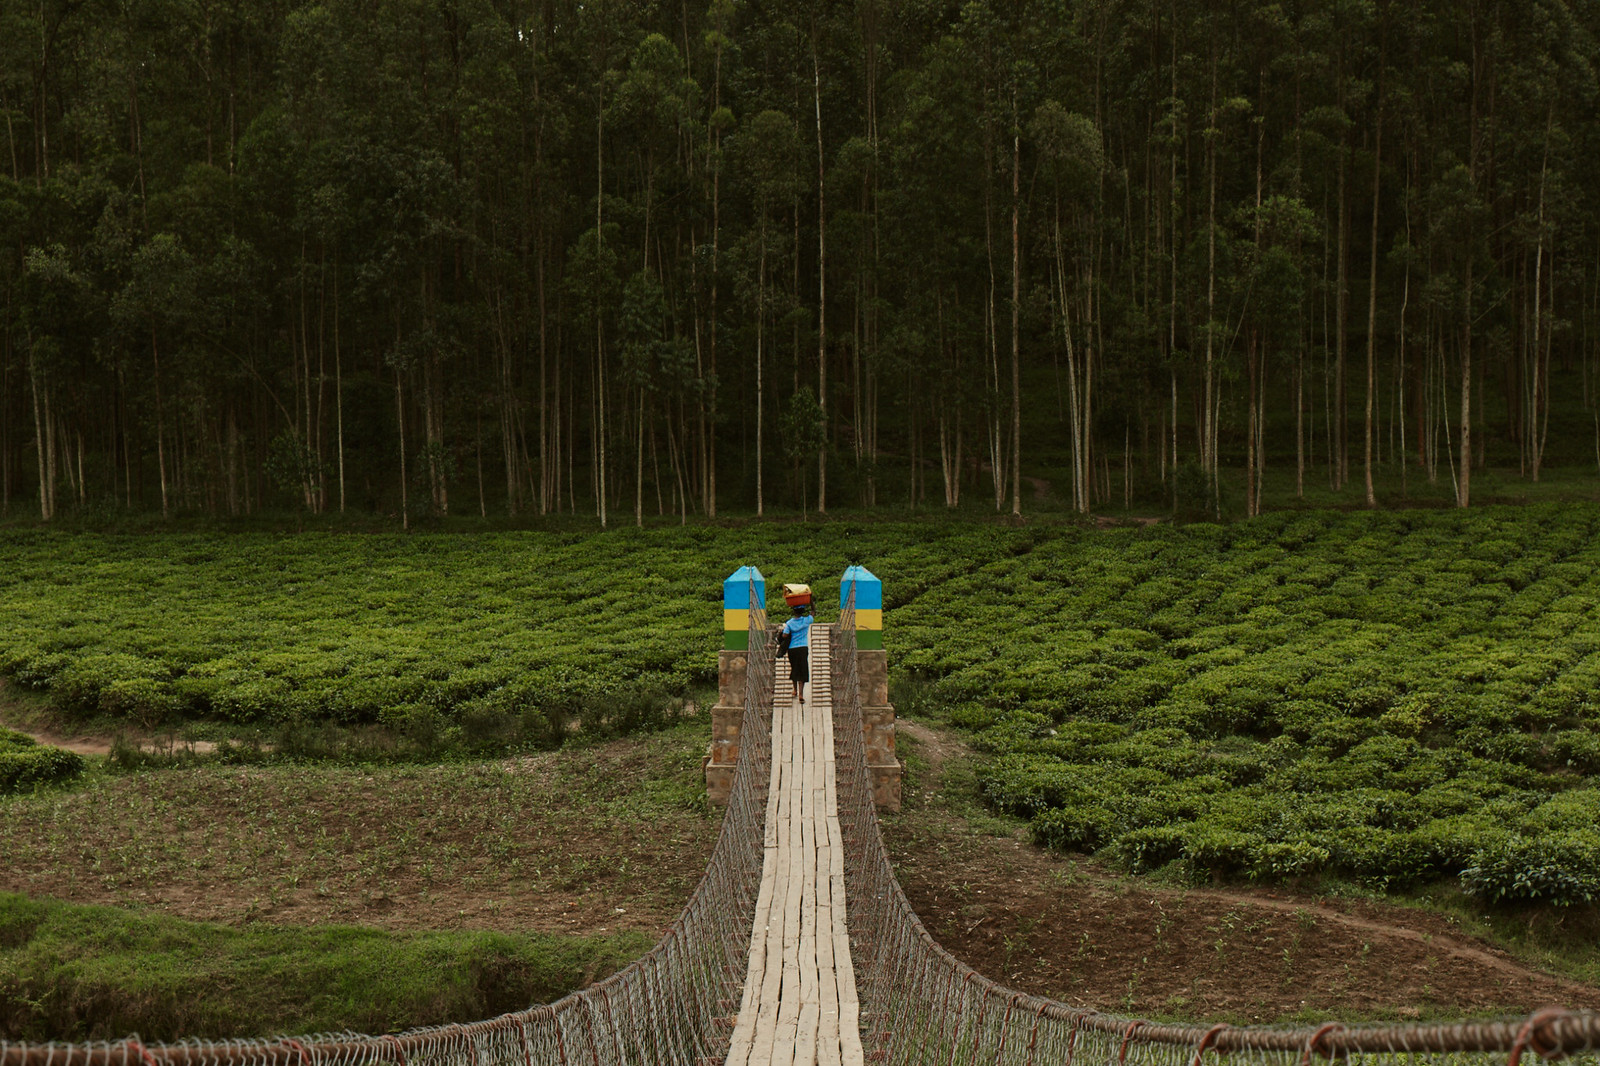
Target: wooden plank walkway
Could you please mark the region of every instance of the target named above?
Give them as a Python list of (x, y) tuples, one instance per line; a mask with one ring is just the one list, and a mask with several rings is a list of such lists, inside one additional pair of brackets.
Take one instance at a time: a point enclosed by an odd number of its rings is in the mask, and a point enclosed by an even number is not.
[(746, 982), (727, 1062), (729, 1066), (861, 1066), (864, 1060), (858, 1025), (859, 1010), (846, 925), (843, 845), (837, 810), (833, 748), (830, 633), (826, 626), (811, 628), (810, 674), (804, 706), (794, 706), (786, 659), (778, 664), (773, 715), (773, 761), (768, 803), (763, 874), (757, 903)]

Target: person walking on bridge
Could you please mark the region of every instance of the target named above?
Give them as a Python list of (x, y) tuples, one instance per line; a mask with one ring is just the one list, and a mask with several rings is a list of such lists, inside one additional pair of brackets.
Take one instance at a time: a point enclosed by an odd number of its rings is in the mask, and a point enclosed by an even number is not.
[(810, 605), (801, 604), (792, 607), (793, 617), (785, 623), (780, 631), (780, 643), (785, 637), (795, 702), (804, 705), (805, 686), (809, 680), (809, 631), (813, 620)]

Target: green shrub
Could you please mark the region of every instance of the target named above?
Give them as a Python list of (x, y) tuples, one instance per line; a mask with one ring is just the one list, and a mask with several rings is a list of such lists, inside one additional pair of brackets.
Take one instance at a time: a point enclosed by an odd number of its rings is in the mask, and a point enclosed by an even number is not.
[(64, 749), (38, 744), (31, 736), (0, 728), (0, 795), (25, 791), (40, 785), (63, 781), (79, 775), (86, 768), (82, 756)]
[(1460, 877), (1466, 893), (1492, 903), (1543, 903), (1561, 906), (1600, 903), (1600, 843), (1591, 830), (1588, 834), (1570, 833), (1526, 837), (1513, 834), (1497, 847), (1480, 849)]

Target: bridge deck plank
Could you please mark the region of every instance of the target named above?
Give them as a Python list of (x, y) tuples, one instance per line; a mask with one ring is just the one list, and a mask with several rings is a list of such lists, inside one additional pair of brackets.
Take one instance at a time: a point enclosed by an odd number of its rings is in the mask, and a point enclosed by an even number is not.
[(774, 703), (771, 774), (762, 879), (757, 901), (745, 987), (727, 1061), (730, 1066), (861, 1066), (864, 1060), (858, 1026), (859, 1008), (849, 950), (843, 877), (843, 839), (837, 815), (837, 790), (833, 754), (830, 630), (820, 625), (812, 629), (811, 682), (804, 706), (793, 704), (786, 662), (779, 662)]

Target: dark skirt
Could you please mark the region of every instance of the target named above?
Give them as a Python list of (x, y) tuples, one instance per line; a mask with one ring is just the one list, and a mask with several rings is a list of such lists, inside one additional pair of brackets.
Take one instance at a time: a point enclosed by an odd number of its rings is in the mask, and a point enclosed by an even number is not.
[(790, 682), (806, 683), (810, 682), (808, 647), (791, 647), (787, 653), (790, 666)]

